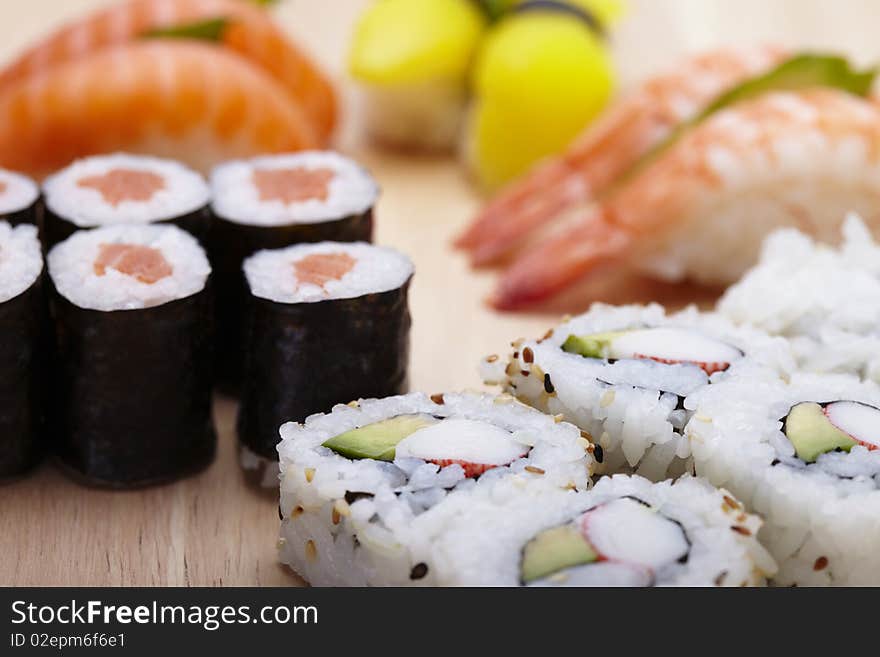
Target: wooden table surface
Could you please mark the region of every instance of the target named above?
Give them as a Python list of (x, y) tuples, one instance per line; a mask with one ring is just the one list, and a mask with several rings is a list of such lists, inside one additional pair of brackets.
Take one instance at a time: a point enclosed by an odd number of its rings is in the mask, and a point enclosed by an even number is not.
[[(238, 468), (234, 431), (235, 403), (219, 398), (215, 411), (220, 438), (218, 460), (198, 477), (155, 489), (126, 493), (91, 490), (75, 485), (47, 463), (31, 476), (0, 489), (0, 584), (31, 585), (289, 585), (301, 582), (277, 563), (275, 548), (278, 522), (275, 498), (248, 486)], [(279, 21), (336, 75), (346, 96), (348, 112), (338, 145), (370, 166), (385, 191), (378, 207), (378, 242), (399, 248), (413, 256), (417, 269), (411, 301), (414, 320), (411, 387), (429, 392), (480, 387), (475, 366), (481, 356), (501, 349), (514, 337), (541, 334), (553, 317), (500, 315), (488, 311), (481, 302), (491, 288), (491, 275), (472, 273), (448, 244), (480, 201), (458, 165), (452, 159), (404, 156), (373, 151), (359, 140), (354, 98), (342, 72), (346, 46), (354, 17), (369, 0), (287, 0), (276, 10)], [(880, 57), (876, 29), (880, 24), (880, 3), (869, 0), (630, 0), (629, 16), (616, 31), (613, 45), (623, 87), (659, 67), (672, 63), (680, 53), (724, 43), (776, 42), (842, 50), (868, 60)], [(103, 4), (108, 0), (6, 0), (0, 4), (0, 58), (8, 58), (28, 41), (66, 19)]]

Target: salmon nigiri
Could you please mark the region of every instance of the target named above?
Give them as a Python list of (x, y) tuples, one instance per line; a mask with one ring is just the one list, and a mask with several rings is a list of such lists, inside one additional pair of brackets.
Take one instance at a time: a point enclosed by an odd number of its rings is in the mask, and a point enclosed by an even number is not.
[(215, 46), (192, 42), (154, 40), (103, 50), (8, 84), (0, 90), (0, 161), (8, 167), (41, 177), (79, 157), (96, 153), (122, 150), (173, 157), (203, 170), (223, 160), (255, 153), (312, 149), (320, 143), (304, 111), (275, 79), (238, 56)]
[(220, 35), (221, 43), (258, 66), (277, 79), (302, 105), (308, 118), (313, 122), (317, 136), (323, 141), (330, 135), (336, 122), (336, 98), (330, 82), (308, 57), (293, 45), (266, 11), (241, 0), (128, 0), (64, 27), (25, 52), (0, 74), (0, 89), (47, 70), (55, 65), (86, 56), (109, 46), (117, 46), (137, 39), (153, 31), (190, 25), (210, 19), (225, 19), (226, 23)]

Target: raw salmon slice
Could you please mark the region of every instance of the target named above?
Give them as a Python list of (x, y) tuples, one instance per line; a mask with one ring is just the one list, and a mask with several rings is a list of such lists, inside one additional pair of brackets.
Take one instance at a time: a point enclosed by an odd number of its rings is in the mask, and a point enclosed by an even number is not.
[(259, 192), (261, 201), (280, 201), (287, 204), (311, 200), (327, 201), (329, 193), (329, 185), (336, 173), (332, 170), (325, 168), (310, 169), (303, 167), (285, 169), (256, 169), (252, 176), (254, 184)]
[(79, 180), (77, 184), (81, 187), (94, 189), (100, 193), (107, 203), (116, 206), (126, 201), (146, 202), (152, 199), (156, 192), (165, 188), (165, 180), (154, 172), (125, 169), (114, 169), (102, 175), (88, 176)]
[(92, 14), (82, 20), (69, 24), (27, 50), (0, 74), (0, 89), (45, 72), (56, 66), (112, 46), (119, 46), (138, 39), (149, 31), (188, 24), (215, 18), (226, 18), (229, 22), (221, 40), (224, 45), (250, 61), (280, 82), (302, 106), (320, 141), (325, 141), (335, 126), (337, 115), (337, 102), (331, 83), (310, 59), (291, 42), (266, 11), (241, 0), (130, 0)]
[(203, 171), (222, 161), (262, 153), (302, 150), (319, 146), (310, 122), (290, 95), (271, 77), (238, 56), (216, 46), (193, 42), (156, 40), (109, 49), (72, 61), (0, 89), (0, 163), (39, 178), (83, 156), (116, 151), (126, 151), (175, 158)]
[(331, 281), (338, 281), (355, 267), (357, 261), (346, 253), (327, 253), (325, 254), (311, 254), (294, 263), (294, 267), (297, 279), (300, 283), (314, 285), (322, 287)]
[(172, 275), (173, 269), (164, 256), (158, 249), (136, 244), (114, 243), (100, 245), (99, 255), (94, 263), (95, 275), (104, 276), (108, 267), (146, 284), (153, 284)]

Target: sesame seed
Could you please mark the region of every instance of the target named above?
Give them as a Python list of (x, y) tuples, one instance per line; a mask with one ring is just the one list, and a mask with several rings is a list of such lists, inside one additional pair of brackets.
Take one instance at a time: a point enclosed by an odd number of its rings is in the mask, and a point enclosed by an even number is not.
[(316, 560), (318, 555), (316, 546), (313, 540), (308, 540), (305, 545), (305, 551), (307, 559), (312, 560)]
[(410, 575), (410, 580), (418, 580), (424, 578), (428, 572), (428, 565), (422, 562), (415, 565), (412, 569)]
[(751, 531), (747, 528), (739, 525), (731, 526), (731, 530), (742, 535), (747, 536), (751, 536)]
[(315, 473), (315, 469), (313, 468), (305, 468), (304, 473), (305, 478), (307, 483), (311, 483), (314, 477)]
[(546, 473), (543, 469), (533, 466), (526, 466), (524, 469), (529, 472), (535, 474), (542, 475)]
[(430, 398), (435, 404), (442, 405), (445, 403), (444, 396), (441, 392), (437, 394), (433, 394)]
[(814, 571), (819, 571), (823, 570), (827, 567), (829, 562), (828, 558), (824, 556), (820, 556), (815, 562), (813, 567)]
[(545, 392), (549, 395), (554, 394), (555, 390), (550, 377), (549, 373), (545, 373), (544, 378), (544, 386)]
[(523, 350), (523, 358), (524, 362), (530, 364), (534, 362), (534, 354), (531, 348), (525, 347)]

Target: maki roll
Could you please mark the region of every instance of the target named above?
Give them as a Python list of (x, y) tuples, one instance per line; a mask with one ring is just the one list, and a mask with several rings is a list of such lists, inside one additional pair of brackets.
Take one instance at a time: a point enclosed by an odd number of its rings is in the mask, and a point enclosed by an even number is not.
[(4, 221), (0, 221), (0, 370), (4, 374), (0, 379), (0, 478), (12, 477), (22, 473), (35, 464), (42, 452), (44, 406), (45, 326), (45, 302), (42, 284), (43, 261), (36, 226), (22, 225), (14, 228)]
[[(507, 395), (498, 396), (458, 393), (431, 396), (412, 394), (337, 406), (329, 413), (310, 416), (304, 424), (288, 423), (281, 428), (282, 441), (278, 447), (281, 471), (281, 559), (314, 585), (394, 585), (448, 583), (434, 575), (433, 562), (424, 552), (434, 534), (427, 532), (434, 514), (455, 515), (463, 506), (453, 500), (460, 493), (467, 502), (479, 490), (510, 479), (512, 491), (536, 482), (556, 490), (585, 489), (590, 485), (591, 446), (575, 427), (527, 407)], [(441, 513), (447, 505), (454, 505), (455, 513)]]
[(47, 259), (54, 290), (52, 303), (57, 335), (57, 400), (54, 429), (60, 461), (88, 483), (113, 487), (134, 487), (170, 480), (202, 468), (212, 460), (215, 449), (215, 434), (211, 414), (211, 398), (213, 346), (210, 334), (212, 312), (209, 290), (210, 265), (196, 238), (173, 226), (110, 226), (76, 233), (52, 249)]
[(327, 411), (336, 404), (360, 398), (388, 396), (406, 392), (411, 319), (408, 307), (408, 288), (414, 270), (409, 258), (391, 249), (362, 243), (323, 242), (259, 252), (245, 261), (244, 268), (249, 290), (244, 348), (246, 353), (245, 372), (238, 422), (239, 437), (244, 448), (243, 462), (248, 468), (270, 464), (269, 480), (274, 487), (280, 426), (286, 421), (302, 421), (314, 413)]
[(225, 389), (235, 391), (240, 383), (242, 364), (242, 315), (247, 294), (242, 268), (245, 259), (260, 250), (278, 249), (300, 243), (372, 241), (373, 209), (379, 189), (368, 173), (353, 161), (333, 152), (303, 152), (295, 154), (265, 156), (247, 160), (229, 162), (216, 168), (211, 177), (214, 220), (212, 227), (210, 252), (218, 287), (218, 341), (223, 355), (219, 380)]
[(544, 587), (761, 586), (776, 569), (774, 561), (755, 537), (762, 523), (758, 517), (744, 512), (742, 505), (726, 491), (715, 488), (702, 479), (685, 476), (674, 482), (653, 483), (638, 476), (617, 475), (601, 478), (592, 490), (579, 492), (554, 489), (536, 482), (518, 486), (507, 480), (466, 492), (450, 494), (446, 504), (421, 516), (413, 521), (413, 535), (422, 536), (414, 555), (428, 565), (435, 584)]
[(691, 449), (682, 431), (692, 412), (686, 398), (697, 390), (736, 371), (748, 371), (758, 378), (794, 370), (794, 362), (786, 340), (770, 337), (754, 329), (739, 328), (720, 317), (691, 308), (668, 317), (660, 305), (616, 307), (596, 303), (588, 313), (578, 316), (551, 330), (542, 340), (515, 341), (513, 354), (507, 360), (493, 355), (483, 361), (482, 376), (488, 384), (498, 384), (521, 400), (547, 413), (560, 414), (590, 434), (597, 447), (597, 470), (602, 473), (635, 472), (655, 481), (686, 472)]
[(80, 229), (122, 224), (128, 225), (156, 223), (176, 225), (202, 240), (206, 237), (209, 219), (209, 188), (201, 175), (177, 162), (153, 157), (119, 154), (92, 157), (77, 161), (44, 181), (46, 242), (49, 248), (69, 237), (73, 232)]
[(718, 305), (718, 311), (737, 323), (748, 324), (790, 339), (801, 369), (817, 373), (838, 372), (851, 373), (880, 382), (880, 247), (862, 220), (857, 215), (850, 215), (843, 225), (843, 244), (838, 248), (817, 242), (807, 235), (793, 229), (780, 230), (768, 237), (764, 244), (760, 262), (724, 294)]
[(0, 169), (0, 220), (14, 227), (21, 224), (40, 225), (41, 207), (39, 201), (40, 192), (36, 183), (28, 177), (8, 170)]
[(761, 514), (766, 522), (759, 536), (780, 565), (775, 581), (779, 585), (880, 586), (880, 388), (845, 375), (801, 374), (794, 376), (789, 383), (736, 378), (703, 389), (693, 398), (697, 410), (686, 431), (691, 443), (696, 472), (737, 495), (751, 511)]

